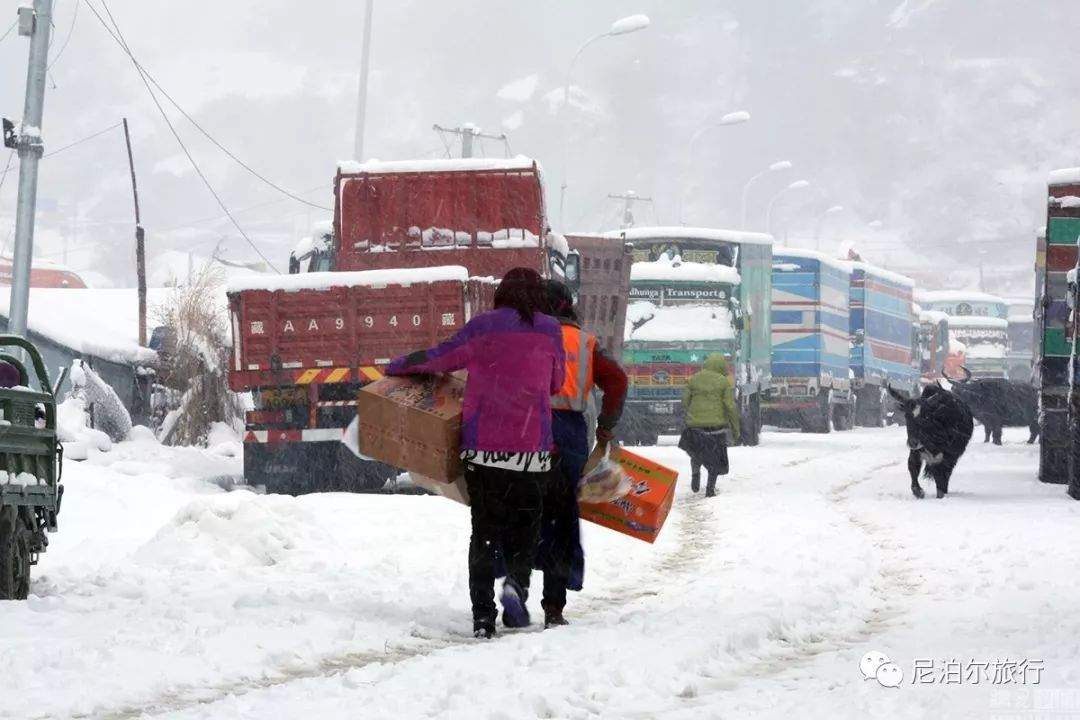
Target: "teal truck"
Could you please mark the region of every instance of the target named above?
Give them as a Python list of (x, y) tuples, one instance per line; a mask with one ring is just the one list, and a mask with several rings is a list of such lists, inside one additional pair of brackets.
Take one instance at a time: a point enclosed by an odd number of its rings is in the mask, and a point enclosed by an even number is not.
[(742, 444), (757, 445), (760, 437), (762, 394), (769, 388), (771, 377), (770, 297), (772, 278), (772, 237), (767, 235), (729, 230), (675, 227), (643, 227), (607, 234), (631, 243), (633, 260), (622, 357), (630, 381), (622, 428), (624, 442), (635, 444), (655, 444), (659, 435), (678, 434), (682, 428), (682, 393), (689, 377), (701, 369), (708, 354), (718, 352), (727, 357), (742, 416)]

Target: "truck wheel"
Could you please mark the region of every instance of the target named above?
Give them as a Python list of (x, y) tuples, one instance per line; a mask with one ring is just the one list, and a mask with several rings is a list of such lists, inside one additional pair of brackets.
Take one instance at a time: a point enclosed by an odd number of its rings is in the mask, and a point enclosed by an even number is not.
[(751, 395), (746, 409), (741, 420), (741, 444), (745, 446), (756, 446), (760, 444), (760, 440), (762, 421), (762, 415), (760, 401), (760, 395), (756, 393)]
[(0, 506), (0, 600), (25, 600), (29, 594), (31, 559), (31, 532), (15, 506)]

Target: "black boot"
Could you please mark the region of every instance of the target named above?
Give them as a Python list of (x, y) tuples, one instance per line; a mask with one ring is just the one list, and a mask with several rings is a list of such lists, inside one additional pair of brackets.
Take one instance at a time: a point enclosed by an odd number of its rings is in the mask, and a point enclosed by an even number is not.
[(490, 639), (494, 637), (496, 633), (495, 623), (493, 619), (488, 619), (474, 619), (474, 637), (480, 639)]
[(563, 615), (563, 608), (544, 602), (542, 605), (544, 610), (545, 618), (544, 625), (545, 629), (558, 626), (565, 626), (569, 624)]

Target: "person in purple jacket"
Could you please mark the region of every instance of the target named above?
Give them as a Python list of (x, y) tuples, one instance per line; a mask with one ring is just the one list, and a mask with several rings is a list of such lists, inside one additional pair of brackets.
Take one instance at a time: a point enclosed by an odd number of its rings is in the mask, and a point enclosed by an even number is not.
[(386, 372), (391, 375), (444, 372), (466, 369), (468, 373), (464, 395), (460, 446), (471, 510), (472, 532), (469, 551), (469, 579), (475, 637), (489, 638), (495, 635), (494, 552), (501, 551), (508, 573), (501, 590), (504, 626), (523, 627), (530, 623), (526, 602), (539, 531), (544, 484), (551, 470), (553, 445), (550, 398), (562, 387), (565, 372), (560, 323), (543, 313), (547, 300), (541, 276), (529, 268), (515, 268), (506, 273), (494, 295), (494, 309), (476, 316), (453, 337), (434, 348), (413, 353), (393, 361)]

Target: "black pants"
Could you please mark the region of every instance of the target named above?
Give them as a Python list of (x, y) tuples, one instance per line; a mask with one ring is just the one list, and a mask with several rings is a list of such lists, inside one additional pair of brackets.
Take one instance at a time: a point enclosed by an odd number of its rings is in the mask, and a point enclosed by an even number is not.
[(543, 563), (543, 605), (545, 609), (562, 610), (566, 603), (567, 592), (576, 552), (580, 546), (577, 495), (577, 478), (571, 473), (553, 472), (546, 482), (543, 505), (543, 517), (544, 531), (547, 535)]
[(547, 473), (519, 472), (466, 464), (465, 477), (470, 500), (472, 531), (469, 552), (469, 582), (474, 621), (494, 621), (497, 614), (494, 596), (494, 549), (500, 548), (507, 567), (507, 575), (521, 587), (526, 599), (539, 533), (543, 487)]

